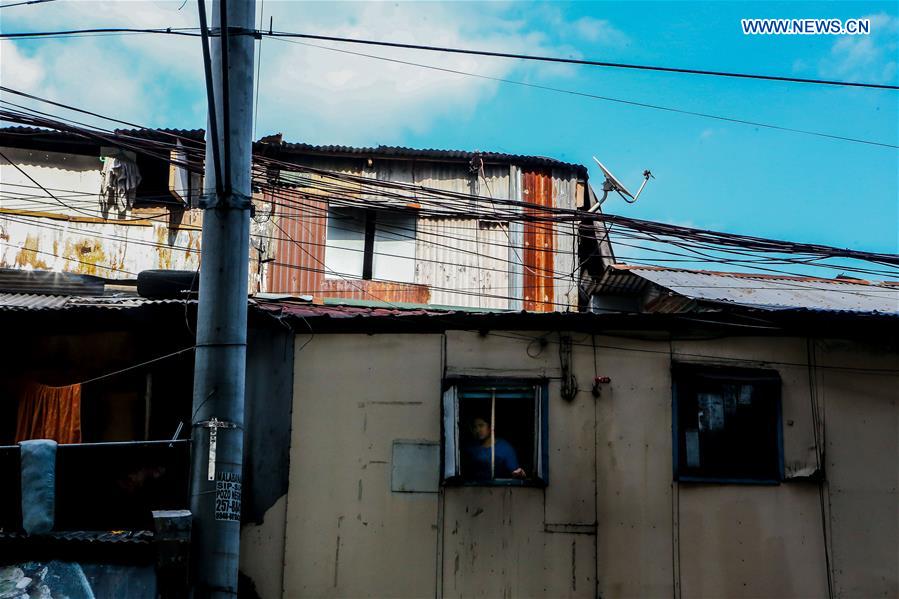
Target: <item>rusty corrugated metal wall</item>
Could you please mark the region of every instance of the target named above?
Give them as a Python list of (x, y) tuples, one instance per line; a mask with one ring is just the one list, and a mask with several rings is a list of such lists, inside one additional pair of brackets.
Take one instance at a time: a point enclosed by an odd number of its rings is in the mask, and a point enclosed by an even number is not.
[(325, 266), (325, 251), (327, 220), (327, 202), (323, 200), (314, 200), (290, 190), (279, 190), (277, 199), (273, 199), (270, 193), (263, 194), (263, 203), (277, 202), (270, 230), (272, 259), (266, 270), (267, 291), (300, 295), (312, 295), (322, 298), (341, 298), (394, 303), (428, 303), (430, 298), (427, 286), (386, 281), (356, 279), (329, 274)]
[[(508, 222), (481, 219), (445, 217), (420, 217), (416, 228), (415, 269), (414, 283), (357, 279), (326, 274), (325, 259), (327, 201), (312, 199), (298, 191), (281, 189), (268, 235), (274, 238), (264, 258), (271, 260), (260, 267), (263, 291), (368, 300), (421, 303), (479, 308), (548, 311), (577, 308), (576, 283), (562, 281), (555, 269), (573, 270), (570, 263), (577, 247), (576, 239), (552, 224)], [(303, 164), (326, 170), (351, 173), (377, 180), (399, 181), (459, 193), (530, 202), (549, 207), (574, 207), (576, 200), (576, 177), (566, 172), (522, 170), (512, 164), (485, 165), (483, 174), (471, 171), (468, 164), (405, 160), (373, 160), (309, 157)], [(404, 205), (418, 201), (413, 192), (408, 201), (396, 200)], [(360, 190), (358, 199), (364, 202), (368, 196)], [(539, 210), (526, 209), (527, 214), (538, 214)]]
[(279, 293), (315, 294), (321, 290), (321, 282), (324, 277), (324, 258), (325, 248), (327, 203), (302, 197), (290, 190), (279, 190), (278, 199), (274, 199), (270, 192), (264, 193), (264, 202), (270, 203), (277, 202), (274, 208), (274, 221), (271, 230), (273, 256), (274, 260), (267, 270), (269, 291)]
[[(522, 252), (524, 265), (523, 281), (524, 309), (531, 311), (554, 311), (554, 231), (552, 223), (545, 223), (526, 221), (523, 228), (524, 247)], [(524, 201), (541, 206), (552, 207), (554, 203), (553, 198), (553, 179), (550, 173), (535, 171), (522, 171)], [(541, 217), (539, 209), (525, 207), (525, 216)]]

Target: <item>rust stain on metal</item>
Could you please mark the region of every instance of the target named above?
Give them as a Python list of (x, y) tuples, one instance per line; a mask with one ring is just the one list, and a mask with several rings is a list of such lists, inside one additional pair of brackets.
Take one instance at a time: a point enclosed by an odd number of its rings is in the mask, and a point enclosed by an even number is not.
[(40, 258), (38, 251), (39, 247), (39, 237), (28, 234), (22, 248), (16, 255), (15, 262), (15, 267), (31, 267), (35, 269), (49, 270), (50, 268), (46, 261)]
[[(523, 229), (524, 246), (522, 256), (524, 267), (523, 282), (524, 310), (548, 312), (554, 310), (554, 237), (552, 224), (526, 220)], [(549, 172), (529, 171), (522, 173), (523, 183), (524, 201), (538, 206), (553, 207), (552, 178)], [(536, 218), (542, 213), (539, 208), (525, 206), (525, 216)]]
[(159, 258), (158, 263), (158, 268), (163, 269), (172, 269), (172, 251), (171, 247), (168, 247), (169, 240), (168, 231), (163, 227), (159, 227), (155, 229), (155, 234), (157, 246), (157, 253)]
[(67, 271), (81, 274), (96, 275), (106, 274), (107, 256), (101, 239), (86, 239), (66, 241), (61, 256), (66, 261)]
[(430, 292), (428, 287), (423, 285), (400, 283), (387, 281), (346, 279), (328, 279), (322, 278), (317, 292), (312, 294), (325, 298), (340, 298), (373, 301), (381, 301), (389, 303), (404, 303), (427, 304), (430, 298)]

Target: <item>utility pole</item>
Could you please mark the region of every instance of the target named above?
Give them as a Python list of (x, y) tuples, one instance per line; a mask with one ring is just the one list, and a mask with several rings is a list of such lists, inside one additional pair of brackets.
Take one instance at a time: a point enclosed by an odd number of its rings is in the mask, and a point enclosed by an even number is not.
[(252, 110), (254, 37), (246, 32), (254, 28), (255, 0), (216, 0), (212, 3), (210, 36), (207, 41), (205, 1), (198, 0), (203, 41), (209, 111), (206, 144), (201, 260), (192, 415), (191, 511), (194, 517), (192, 535), (193, 597), (237, 597), (243, 454), (250, 208), (251, 204)]

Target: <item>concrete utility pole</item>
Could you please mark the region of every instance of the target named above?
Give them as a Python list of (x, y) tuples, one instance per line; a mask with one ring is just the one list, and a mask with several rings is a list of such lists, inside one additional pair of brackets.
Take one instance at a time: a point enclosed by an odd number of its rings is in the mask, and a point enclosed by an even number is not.
[[(192, 416), (191, 508), (194, 518), (192, 537), (194, 597), (236, 597), (237, 591), (243, 454), (250, 206), (251, 202), (252, 106), (254, 39), (252, 35), (234, 35), (235, 29), (252, 30), (254, 26), (255, 0), (220, 0), (213, 2), (207, 83), (214, 92), (214, 114), (209, 115), (206, 138), (204, 207)], [(222, 37), (218, 29), (223, 25), (233, 34)], [(205, 10), (204, 1), (198, 1), (201, 13)]]

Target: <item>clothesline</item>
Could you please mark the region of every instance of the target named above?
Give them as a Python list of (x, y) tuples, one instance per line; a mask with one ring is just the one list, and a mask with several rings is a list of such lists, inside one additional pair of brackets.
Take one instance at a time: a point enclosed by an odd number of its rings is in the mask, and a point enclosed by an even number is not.
[(140, 363), (129, 366), (125, 368), (104, 374), (79, 382), (58, 386), (44, 385), (45, 387), (56, 388), (68, 387), (74, 385), (84, 385), (130, 371), (147, 365), (153, 363), (193, 350), (197, 346), (190, 346), (168, 354), (162, 355)]

